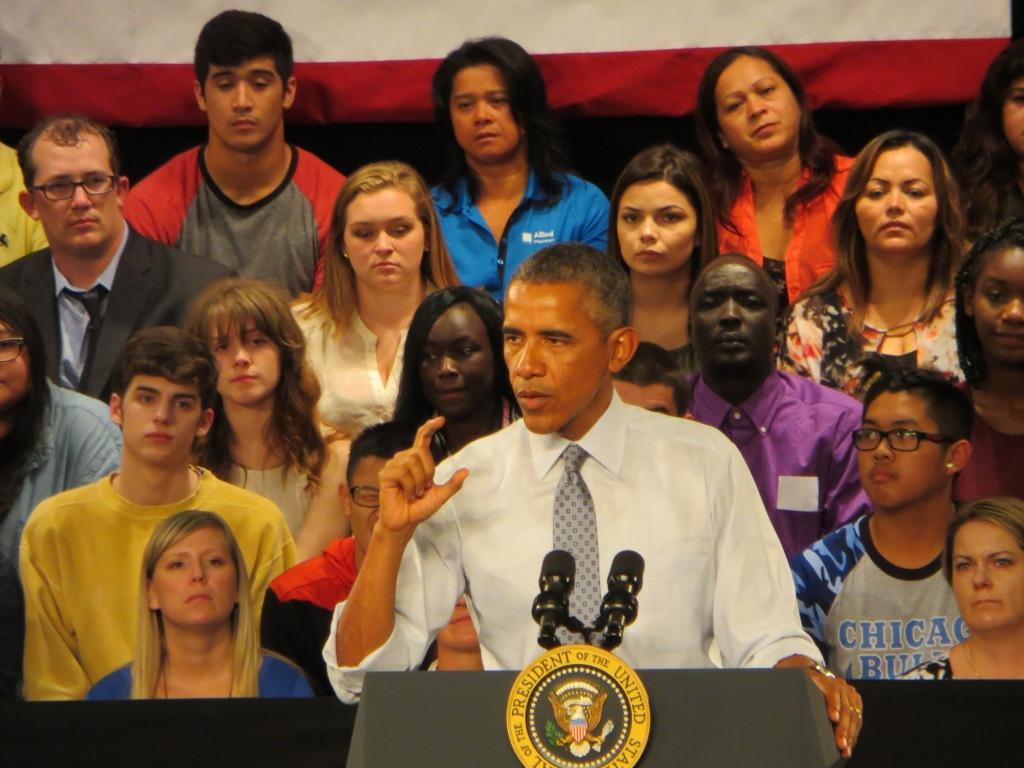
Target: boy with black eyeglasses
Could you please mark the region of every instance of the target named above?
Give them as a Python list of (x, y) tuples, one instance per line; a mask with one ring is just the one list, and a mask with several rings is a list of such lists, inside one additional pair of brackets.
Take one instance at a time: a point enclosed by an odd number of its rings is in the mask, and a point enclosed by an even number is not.
[(936, 373), (922, 370), (896, 371), (877, 366), (876, 379), (867, 390), (861, 427), (853, 434), (862, 485), (872, 504), (872, 512), (832, 532), (790, 560), (803, 627), (820, 645), (830, 667), (849, 678), (892, 679), (921, 663), (948, 653), (950, 647), (963, 640), (966, 632), (953, 594), (941, 573), (941, 558), (946, 530), (956, 511), (951, 497), (954, 477), (969, 461), (972, 407), (965, 393)]
[(329, 634), (335, 606), (347, 598), (366, 553), (378, 511), (378, 474), (388, 458), (411, 444), (415, 432), (404, 425), (388, 422), (369, 427), (357, 436), (351, 446), (346, 474), (346, 486), (341, 490), (343, 505), (350, 519), (352, 535), (332, 542), (321, 555), (296, 565), (276, 578), (266, 592), (261, 630), (262, 646), (292, 660), (306, 673), (317, 695), (333, 696), (322, 657), (322, 650)]

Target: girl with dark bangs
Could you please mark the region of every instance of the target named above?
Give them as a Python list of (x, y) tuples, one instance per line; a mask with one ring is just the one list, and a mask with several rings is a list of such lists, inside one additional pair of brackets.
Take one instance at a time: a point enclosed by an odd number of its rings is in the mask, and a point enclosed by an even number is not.
[(347, 453), (340, 441), (328, 443), (322, 436), (316, 410), (321, 388), (306, 362), (304, 337), (288, 305), (288, 299), (278, 288), (258, 280), (230, 278), (211, 284), (193, 303), (187, 325), (193, 334), (209, 343), (219, 370), (214, 423), (197, 456), (198, 463), (214, 472), (217, 476), (270, 499), (280, 508), (296, 541), (297, 560), (301, 561), (320, 553), (329, 542), (348, 533), (338, 491), (343, 482)]

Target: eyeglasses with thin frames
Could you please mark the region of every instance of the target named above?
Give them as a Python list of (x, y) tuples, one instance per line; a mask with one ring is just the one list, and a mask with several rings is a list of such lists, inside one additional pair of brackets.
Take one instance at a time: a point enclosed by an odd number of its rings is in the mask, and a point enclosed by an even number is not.
[(117, 177), (113, 175), (102, 175), (96, 174), (79, 181), (63, 180), (40, 185), (33, 185), (31, 189), (41, 191), (47, 199), (54, 202), (73, 198), (76, 188), (81, 187), (90, 196), (98, 196), (110, 193), (114, 188)]
[(952, 438), (944, 435), (916, 430), (901, 428), (884, 431), (872, 428), (862, 428), (853, 431), (853, 442), (856, 449), (860, 451), (870, 451), (876, 449), (883, 437), (894, 451), (911, 452), (918, 450), (922, 440), (938, 443), (952, 442)]
[(19, 357), (25, 345), (24, 338), (18, 337), (13, 338), (0, 339), (0, 363), (5, 363), (13, 361)]
[(372, 486), (353, 486), (350, 490), (350, 494), (354, 503), (363, 507), (373, 509), (379, 507), (379, 488)]

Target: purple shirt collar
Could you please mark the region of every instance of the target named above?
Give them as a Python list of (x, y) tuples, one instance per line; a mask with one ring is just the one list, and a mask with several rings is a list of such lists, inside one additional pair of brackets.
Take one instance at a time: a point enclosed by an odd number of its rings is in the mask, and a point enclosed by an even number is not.
[(781, 376), (777, 370), (773, 370), (759, 388), (746, 400), (738, 406), (734, 406), (720, 397), (707, 385), (699, 374), (693, 378), (693, 404), (690, 410), (699, 415), (699, 420), (711, 425), (722, 427), (730, 420), (730, 414), (735, 411), (740, 411), (764, 434), (771, 429), (776, 413), (781, 390)]

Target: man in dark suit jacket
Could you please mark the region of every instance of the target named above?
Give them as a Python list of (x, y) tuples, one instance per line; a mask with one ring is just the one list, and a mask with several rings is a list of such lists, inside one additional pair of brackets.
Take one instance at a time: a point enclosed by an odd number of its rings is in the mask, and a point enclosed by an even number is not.
[(31, 306), (47, 343), (47, 375), (62, 385), (105, 400), (108, 393), (110, 372), (118, 355), (134, 331), (156, 325), (181, 325), (190, 300), (213, 279), (230, 274), (226, 267), (147, 239), (130, 229), (120, 212), (128, 189), (128, 179), (120, 174), (114, 138), (107, 128), (84, 116), (60, 115), (41, 121), (19, 143), (18, 156), (27, 187), (19, 199), (28, 215), (41, 222), (51, 247), (27, 256), (0, 270), (0, 282), (16, 290)]

